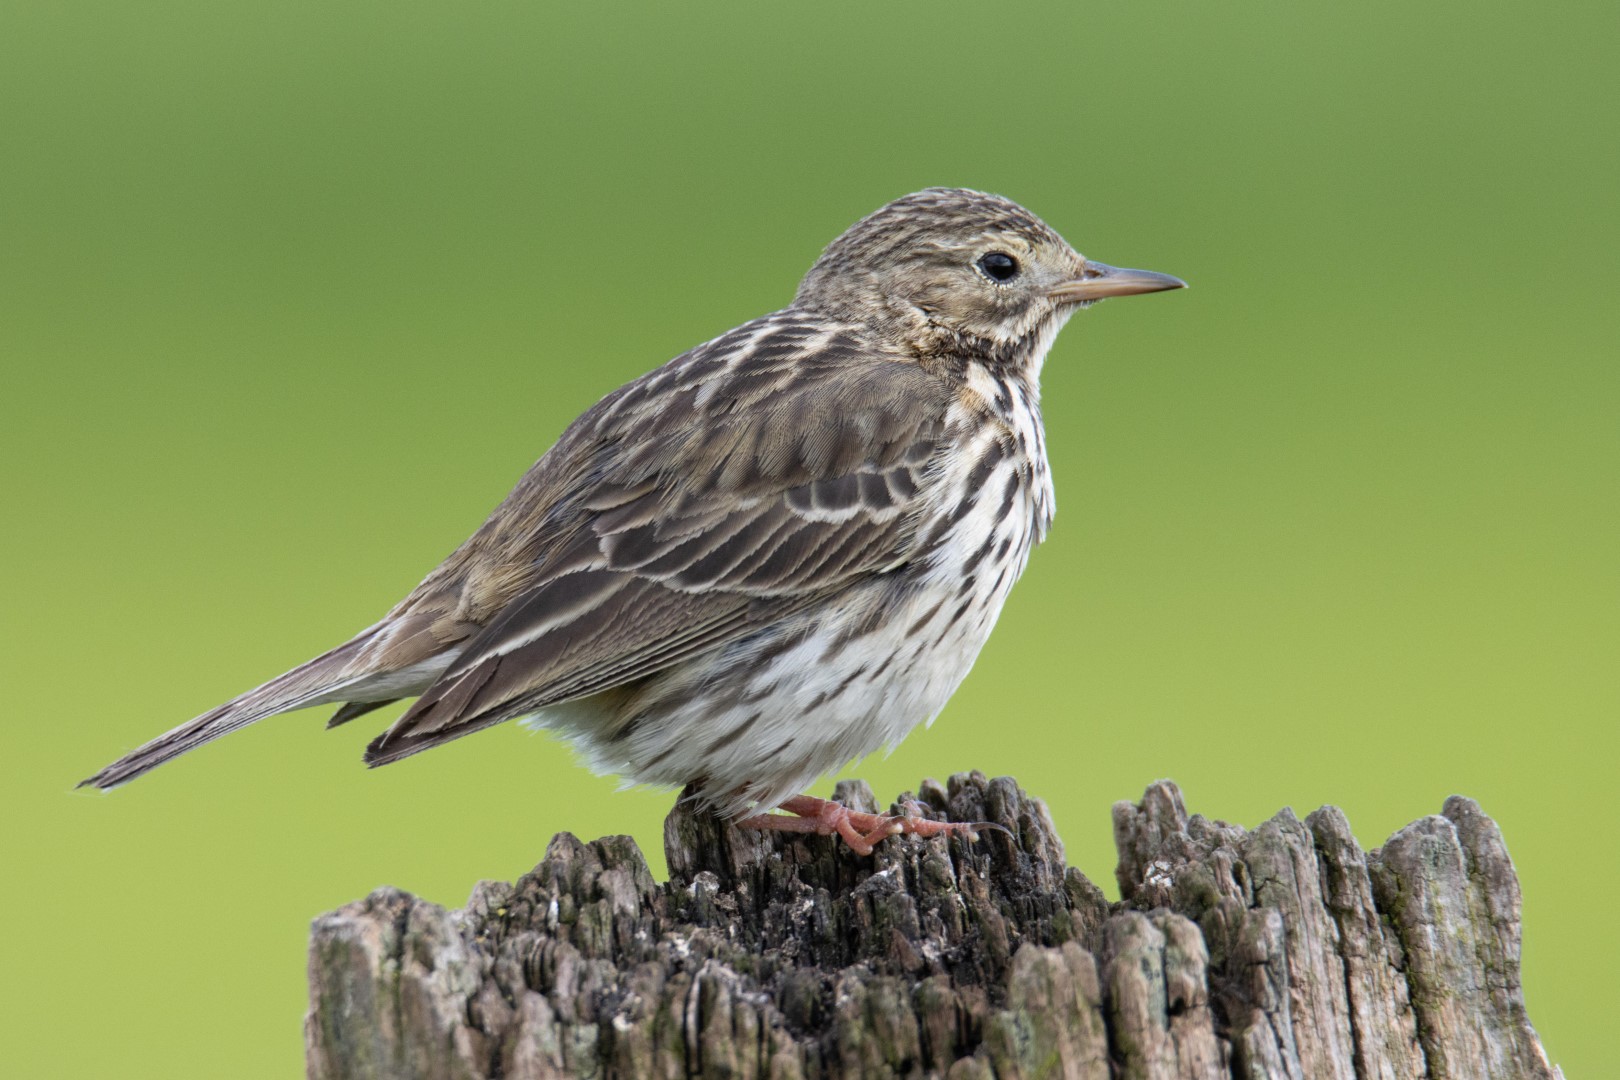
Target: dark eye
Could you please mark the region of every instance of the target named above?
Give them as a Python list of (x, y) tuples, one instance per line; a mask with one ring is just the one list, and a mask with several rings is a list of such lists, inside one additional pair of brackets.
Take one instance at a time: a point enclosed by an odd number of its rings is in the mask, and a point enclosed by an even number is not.
[(992, 252), (980, 257), (977, 265), (988, 277), (997, 282), (1005, 282), (1016, 276), (1019, 271), (1019, 265), (1016, 259), (1003, 252)]

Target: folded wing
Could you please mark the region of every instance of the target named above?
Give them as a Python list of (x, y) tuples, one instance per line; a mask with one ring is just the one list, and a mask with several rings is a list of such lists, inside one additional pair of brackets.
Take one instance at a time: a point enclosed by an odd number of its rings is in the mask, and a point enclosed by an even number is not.
[(731, 641), (828, 596), (859, 577), (893, 570), (916, 552), (918, 517), (952, 395), (945, 383), (908, 362), (827, 347), (770, 348), (771, 336), (757, 332), (740, 342), (723, 339), (631, 384), (580, 418), (526, 482), (554, 485), (535, 533), (503, 540), (532, 554), (531, 583), (490, 618), (449, 668), (367, 752), (368, 764), (383, 764), (513, 717), (640, 679)]

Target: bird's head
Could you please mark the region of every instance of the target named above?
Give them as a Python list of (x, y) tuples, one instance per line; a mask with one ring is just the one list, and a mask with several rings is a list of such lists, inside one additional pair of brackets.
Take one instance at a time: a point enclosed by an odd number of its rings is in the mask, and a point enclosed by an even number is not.
[(800, 284), (796, 305), (871, 324), (926, 349), (959, 347), (1029, 355), (1035, 364), (1069, 314), (1100, 299), (1185, 287), (1185, 283), (1169, 275), (1110, 267), (1084, 258), (1039, 218), (1006, 198), (965, 189), (932, 188), (893, 201), (858, 222), (830, 244)]

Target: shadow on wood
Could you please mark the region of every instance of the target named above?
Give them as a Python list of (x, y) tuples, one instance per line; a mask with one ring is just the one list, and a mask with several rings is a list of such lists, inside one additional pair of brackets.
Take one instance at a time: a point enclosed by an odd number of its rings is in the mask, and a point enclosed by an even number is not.
[[(739, 831), (678, 807), (664, 825), (671, 882), (655, 883), (632, 839), (612, 836), (589, 844), (559, 833), (539, 866), (513, 884), (481, 882), (458, 913), (387, 888), (314, 922), (309, 963), (308, 1074), (316, 1080), (439, 1078), (661, 1077), (1242, 1078), (1325, 1080), (1556, 1078), (1528, 1021), (1519, 984), (1520, 894), (1497, 826), (1464, 797), (1399, 831), (1378, 851), (1362, 853), (1339, 809), (1327, 806), (1301, 821), (1287, 809), (1252, 831), (1187, 814), (1174, 784), (1155, 783), (1138, 803), (1113, 807), (1122, 902), (1112, 905), (1065, 857), (1044, 805), (1009, 780), (970, 773), (923, 785), (916, 798), (931, 817), (1002, 824), (978, 839), (891, 837), (866, 859), (825, 838)], [(877, 809), (865, 784), (841, 784), (836, 796), (854, 807)]]

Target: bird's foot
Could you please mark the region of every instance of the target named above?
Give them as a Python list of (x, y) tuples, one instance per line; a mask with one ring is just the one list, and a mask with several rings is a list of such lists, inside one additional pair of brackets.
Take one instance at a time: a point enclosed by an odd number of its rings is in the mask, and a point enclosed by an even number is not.
[(837, 835), (860, 856), (870, 855), (878, 841), (890, 836), (908, 834), (927, 837), (957, 833), (975, 840), (978, 829), (1006, 829), (993, 823), (944, 822), (927, 819), (907, 808), (908, 812), (900, 815), (876, 814), (854, 811), (837, 802), (801, 795), (785, 800), (778, 808), (787, 814), (760, 814), (737, 822), (738, 828), (794, 832), (828, 836)]

